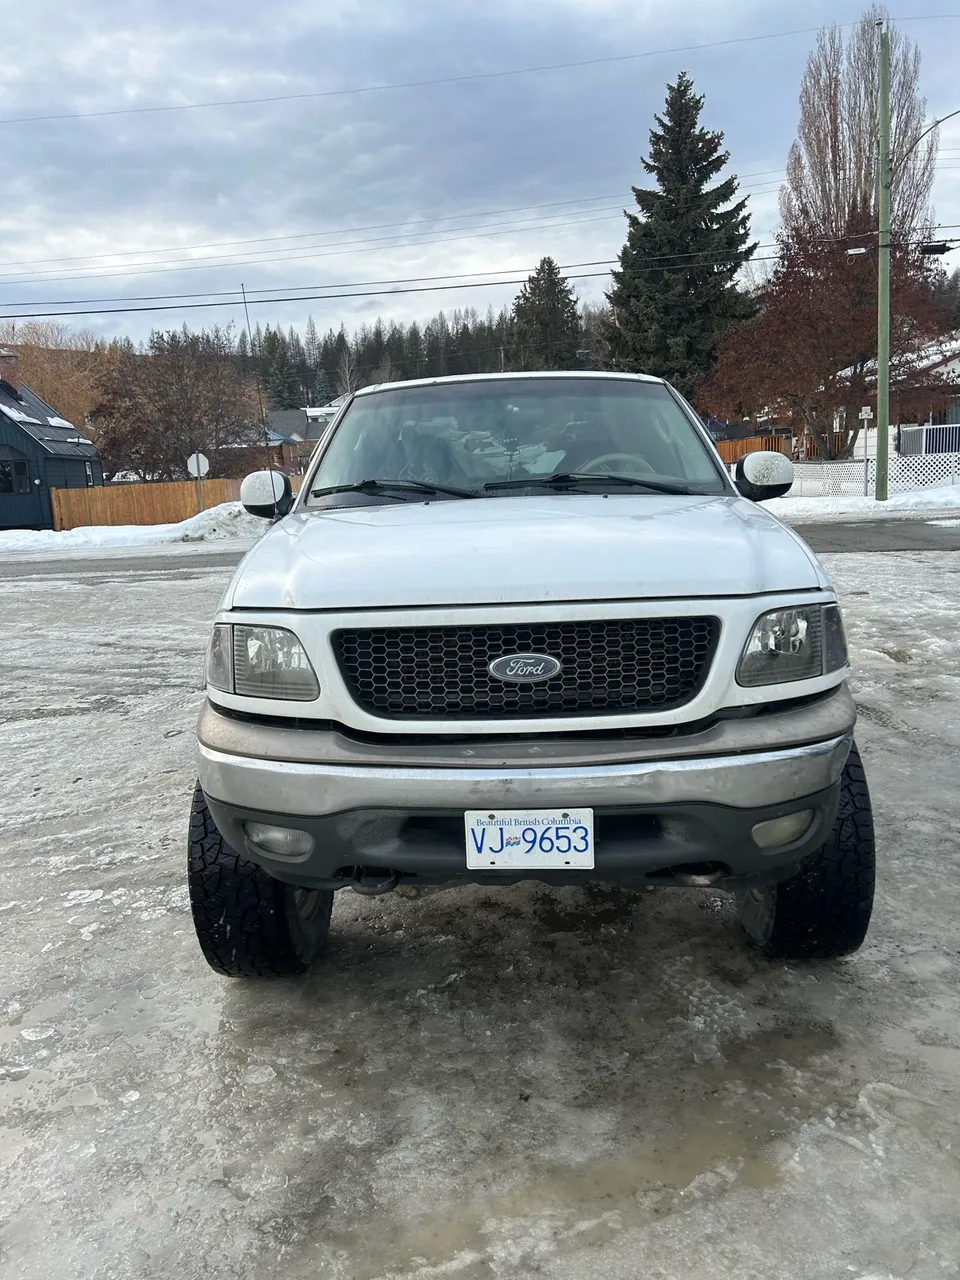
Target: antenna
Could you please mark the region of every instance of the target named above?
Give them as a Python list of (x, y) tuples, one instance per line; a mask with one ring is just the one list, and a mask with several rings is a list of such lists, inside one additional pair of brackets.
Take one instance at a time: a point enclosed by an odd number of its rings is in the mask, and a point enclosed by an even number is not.
[(244, 285), (241, 281), (241, 291), (245, 315), (247, 332), (251, 350), (255, 356), (254, 369), (265, 453), (266, 469), (272, 471), (272, 460), (270, 452), (268, 429), (266, 419), (261, 383), (260, 368), (262, 361), (262, 353), (259, 347), (255, 345), (250, 322), (249, 311)]

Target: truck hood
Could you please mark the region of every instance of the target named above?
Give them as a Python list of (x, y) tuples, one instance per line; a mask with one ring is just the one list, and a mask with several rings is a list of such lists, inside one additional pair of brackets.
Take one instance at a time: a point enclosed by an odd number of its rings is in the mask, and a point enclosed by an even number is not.
[(269, 530), (240, 565), (222, 607), (308, 610), (498, 604), (616, 599), (738, 596), (823, 587), (828, 583), (815, 558), (799, 537), (758, 506), (738, 496), (585, 495), (561, 494), (297, 511)]

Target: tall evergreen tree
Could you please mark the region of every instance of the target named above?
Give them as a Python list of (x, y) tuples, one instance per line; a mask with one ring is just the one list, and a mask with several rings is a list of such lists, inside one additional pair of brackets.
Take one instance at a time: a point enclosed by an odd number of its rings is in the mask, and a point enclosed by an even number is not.
[(313, 380), (312, 371), (308, 362), (304, 345), (297, 331), (291, 325), (288, 336), (288, 350), (290, 363), (298, 393), (298, 405), (288, 407), (299, 407), (308, 402), (312, 395)]
[(412, 378), (418, 378), (423, 376), (425, 369), (425, 352), (422, 332), (420, 326), (414, 320), (407, 333), (405, 343), (407, 375)]
[(268, 325), (264, 333), (260, 349), (262, 353), (262, 376), (271, 400), (277, 408), (299, 408), (301, 396), (297, 372), (292, 360), (288, 340), (280, 329), (274, 330)]
[(241, 329), (238, 338), (237, 355), (238, 363), (241, 373), (248, 374), (252, 367), (249, 343), (246, 330)]
[(582, 326), (574, 289), (561, 274), (555, 260), (548, 256), (542, 259), (517, 296), (513, 309), (513, 337), (510, 354), (510, 363), (513, 368), (530, 370), (571, 369), (578, 368)]
[(328, 404), (334, 397), (331, 381), (325, 367), (320, 367), (314, 377), (314, 397), (316, 404), (322, 406)]
[(749, 243), (749, 220), (744, 199), (732, 204), (739, 185), (735, 174), (712, 187), (708, 185), (726, 165), (730, 154), (722, 149), (723, 133), (705, 129), (699, 122), (705, 98), (695, 93), (692, 79), (684, 72), (668, 88), (664, 114), (655, 117), (657, 127), (650, 132), (650, 159), (642, 161), (646, 172), (656, 178), (658, 190), (633, 189), (640, 214), (627, 213), (629, 228), (609, 297), (614, 319), (605, 326), (606, 362), (614, 369), (665, 376), (686, 396), (692, 396), (700, 380), (713, 370), (718, 342), (725, 331), (751, 315), (751, 301), (736, 286), (735, 277), (757, 246)]

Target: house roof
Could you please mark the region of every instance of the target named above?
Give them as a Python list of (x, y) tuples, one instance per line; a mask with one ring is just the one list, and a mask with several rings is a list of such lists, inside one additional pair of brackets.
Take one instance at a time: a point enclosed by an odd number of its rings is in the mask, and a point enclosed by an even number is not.
[(19, 399), (9, 383), (0, 383), (0, 412), (26, 435), (30, 437), (47, 453), (55, 456), (91, 459), (99, 457), (97, 448), (70, 423), (56, 414), (54, 410), (26, 387), (22, 385)]
[[(892, 363), (894, 371), (910, 369), (917, 371), (931, 371), (937, 369), (948, 372), (948, 367), (960, 357), (960, 331), (955, 331), (932, 342), (905, 353)], [(864, 367), (864, 371), (875, 374), (877, 363), (875, 359), (868, 362)], [(850, 367), (841, 371), (840, 377), (850, 376), (854, 370)]]
[(270, 407), (266, 415), (268, 428), (280, 436), (290, 440), (296, 437), (303, 438), (306, 430), (307, 420), (303, 408), (283, 409)]

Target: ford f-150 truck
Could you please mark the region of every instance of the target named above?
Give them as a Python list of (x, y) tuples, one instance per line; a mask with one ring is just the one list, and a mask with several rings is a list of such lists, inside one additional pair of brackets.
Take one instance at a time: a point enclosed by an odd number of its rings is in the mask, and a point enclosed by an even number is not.
[(237, 569), (216, 613), (206, 661), (207, 696), (198, 725), (199, 776), (189, 825), (189, 888), (199, 943), (214, 970), (237, 976), (302, 973), (325, 948), (335, 890), (380, 894), (405, 886), (508, 885), (517, 881), (716, 887), (733, 893), (748, 940), (770, 957), (829, 958), (855, 950), (865, 937), (873, 898), (874, 840), (868, 789), (853, 737), (856, 708), (846, 686), (847, 650), (840, 610), (827, 575), (803, 540), (758, 504), (790, 489), (793, 465), (775, 452), (746, 455), (731, 478), (695, 411), (660, 378), (612, 373), (548, 373), (446, 378), (367, 387), (349, 398), (318, 446), (295, 498), (288, 477), (268, 470), (246, 477), (240, 496), (247, 510), (273, 523)]

